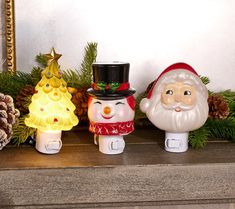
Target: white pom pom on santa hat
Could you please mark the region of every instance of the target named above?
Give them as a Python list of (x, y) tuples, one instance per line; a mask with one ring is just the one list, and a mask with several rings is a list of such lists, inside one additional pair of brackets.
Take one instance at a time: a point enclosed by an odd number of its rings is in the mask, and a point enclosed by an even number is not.
[(185, 63), (181, 62), (179, 62), (171, 65), (162, 72), (155, 81), (152, 87), (148, 93), (147, 98), (150, 99), (152, 95), (153, 91), (156, 87), (160, 85), (159, 82), (161, 80), (165, 77), (169, 75), (170, 74), (174, 75), (175, 74), (179, 72), (186, 74), (189, 74), (191, 79), (193, 79), (193, 80), (198, 87), (199, 85), (201, 93), (204, 94), (205, 97), (208, 97), (208, 91), (205, 85), (204, 85), (196, 71), (189, 65)]

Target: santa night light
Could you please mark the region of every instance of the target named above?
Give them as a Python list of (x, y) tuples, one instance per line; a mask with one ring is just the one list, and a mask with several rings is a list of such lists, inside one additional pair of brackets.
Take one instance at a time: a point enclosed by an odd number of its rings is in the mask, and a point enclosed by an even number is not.
[(147, 98), (141, 99), (140, 108), (147, 116), (150, 121), (158, 128), (166, 131), (165, 136), (165, 150), (171, 152), (178, 152), (178, 153), (187, 151), (188, 147), (188, 135), (189, 131), (195, 130), (201, 127), (206, 121), (208, 117), (208, 113), (209, 109), (207, 101), (208, 95), (208, 91), (206, 87), (202, 82), (195, 70), (189, 65), (185, 63), (177, 63), (170, 66), (160, 74), (160, 75), (155, 81), (151, 89), (148, 94)]
[(88, 105), (88, 115), (90, 123), (89, 128), (90, 132), (94, 133), (94, 142), (99, 145), (99, 151), (105, 154), (119, 154), (123, 152), (125, 146), (125, 142), (122, 135), (126, 135), (130, 133), (134, 130), (134, 124), (135, 106), (136, 102), (133, 96), (136, 90), (130, 88), (129, 79), (129, 63), (115, 62), (109, 63), (95, 63), (92, 65), (93, 71), (93, 81), (92, 88), (88, 89), (89, 98)]

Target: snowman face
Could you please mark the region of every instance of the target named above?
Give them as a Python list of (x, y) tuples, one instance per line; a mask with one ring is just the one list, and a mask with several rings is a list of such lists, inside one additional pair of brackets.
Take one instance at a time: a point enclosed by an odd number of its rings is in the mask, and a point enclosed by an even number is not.
[(94, 98), (92, 98), (92, 100), (88, 108), (88, 116), (90, 121), (100, 123), (111, 123), (122, 122), (133, 121), (135, 112), (134, 111), (129, 105), (126, 98), (115, 100), (101, 100)]

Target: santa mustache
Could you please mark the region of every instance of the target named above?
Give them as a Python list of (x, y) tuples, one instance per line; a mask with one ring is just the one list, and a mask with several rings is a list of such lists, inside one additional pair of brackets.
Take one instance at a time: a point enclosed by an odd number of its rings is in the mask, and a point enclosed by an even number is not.
[(165, 109), (170, 110), (175, 110), (182, 111), (180, 110), (185, 111), (191, 110), (196, 106), (194, 105), (187, 105), (180, 102), (181, 103), (177, 102), (173, 102), (175, 103), (169, 104), (167, 105), (163, 103), (161, 104)]
[[(205, 98), (201, 95), (199, 95), (196, 102), (195, 106), (186, 105), (181, 103), (176, 102), (169, 105), (162, 103), (160, 99), (157, 102), (155, 99), (155, 104), (154, 108), (150, 108), (150, 111), (147, 112), (148, 117), (153, 124), (159, 128), (163, 130), (165, 130), (169, 132), (186, 132), (197, 129), (198, 128), (205, 122), (208, 116), (208, 107), (207, 98)], [(177, 107), (184, 108), (184, 111), (177, 111), (176, 109)]]

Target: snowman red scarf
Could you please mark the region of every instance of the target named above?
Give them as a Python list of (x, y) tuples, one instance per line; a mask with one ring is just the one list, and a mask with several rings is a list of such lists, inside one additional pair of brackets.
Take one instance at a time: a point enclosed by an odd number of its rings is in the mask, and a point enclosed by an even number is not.
[(100, 123), (90, 122), (89, 131), (95, 134), (100, 135), (125, 135), (131, 133), (134, 129), (134, 121), (128, 121), (126, 122), (108, 123)]

